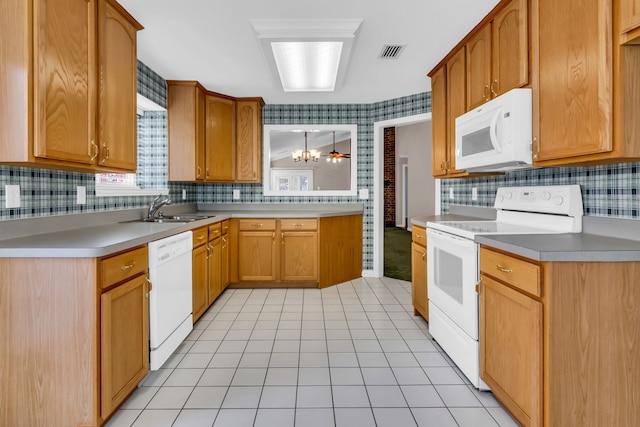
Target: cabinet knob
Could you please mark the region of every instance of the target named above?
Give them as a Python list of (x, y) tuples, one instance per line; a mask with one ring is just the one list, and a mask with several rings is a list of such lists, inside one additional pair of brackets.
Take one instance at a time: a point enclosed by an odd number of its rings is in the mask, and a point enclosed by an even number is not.
[(99, 152), (99, 148), (97, 144), (96, 145), (95, 140), (91, 140), (90, 143), (92, 147), (92, 153), (93, 153), (90, 159), (90, 162), (93, 162), (98, 156)]
[(109, 158), (110, 156), (110, 150), (106, 143), (107, 142), (103, 142), (103, 152), (104, 154), (100, 163), (104, 165)]
[(491, 84), (491, 93), (492, 97), (496, 97), (497, 95), (497, 88), (498, 80), (496, 79), (495, 78)]

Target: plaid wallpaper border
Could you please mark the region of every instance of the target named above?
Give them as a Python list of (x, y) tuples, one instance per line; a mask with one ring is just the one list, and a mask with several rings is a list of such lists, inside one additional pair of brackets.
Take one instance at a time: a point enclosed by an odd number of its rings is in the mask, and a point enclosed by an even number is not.
[[(424, 92), (371, 104), (268, 104), (263, 111), (263, 124), (356, 124), (358, 128), (358, 148), (357, 187), (369, 189), (371, 197), (367, 200), (359, 200), (356, 196), (266, 197), (262, 196), (262, 184), (204, 184), (173, 182), (168, 183), (170, 195), (177, 203), (343, 203), (364, 202), (363, 269), (373, 268), (373, 122), (427, 113), (431, 110), (431, 93)], [(640, 186), (639, 163), (624, 164), (573, 168), (551, 168), (509, 172), (503, 176), (466, 179), (442, 179), (441, 192), (443, 212), (447, 212), (451, 203), (478, 206), (491, 206), (498, 186), (512, 186), (580, 183), (582, 189), (586, 215), (636, 218), (640, 217), (640, 201), (637, 193)], [(95, 198), (94, 174), (77, 173), (6, 166), (0, 166), (0, 220), (99, 211), (146, 207), (152, 196), (111, 197)], [(141, 168), (145, 169), (145, 185), (153, 188), (166, 181), (166, 115), (156, 113), (141, 120), (150, 124), (141, 131), (152, 144), (140, 149)], [(166, 106), (166, 82), (142, 62), (138, 62), (138, 92), (162, 106)], [(22, 196), (22, 207), (18, 209), (5, 209), (4, 187), (8, 184), (20, 184)], [(75, 205), (76, 186), (87, 186), (87, 205)], [(240, 189), (241, 200), (232, 200), (232, 189)], [(478, 201), (471, 201), (472, 187), (478, 188)], [(455, 199), (449, 200), (449, 187), (454, 189)], [(187, 189), (187, 200), (181, 201), (181, 191)]]

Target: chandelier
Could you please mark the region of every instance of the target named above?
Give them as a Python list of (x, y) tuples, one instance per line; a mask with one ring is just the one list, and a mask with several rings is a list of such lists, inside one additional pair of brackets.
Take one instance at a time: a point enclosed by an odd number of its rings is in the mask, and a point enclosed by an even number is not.
[(294, 150), (292, 153), (292, 158), (294, 162), (298, 162), (303, 159), (306, 163), (311, 160), (318, 163), (321, 153), (319, 150), (314, 149), (308, 150), (307, 145), (307, 133), (305, 130), (304, 134), (305, 138), (304, 151), (300, 149)]

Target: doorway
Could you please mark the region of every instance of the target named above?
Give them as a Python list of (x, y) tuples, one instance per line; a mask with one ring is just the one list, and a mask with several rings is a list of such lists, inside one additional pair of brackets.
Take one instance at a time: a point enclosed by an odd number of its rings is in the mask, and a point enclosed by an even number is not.
[[(383, 194), (384, 184), (384, 172), (383, 168), (384, 150), (384, 129), (390, 127), (397, 127), (409, 125), (417, 123), (426, 122), (431, 120), (431, 113), (427, 113), (417, 115), (382, 121), (373, 123), (374, 131), (374, 183), (373, 196), (374, 200), (373, 205), (374, 209), (373, 216), (373, 269), (362, 273), (375, 277), (382, 277), (384, 273), (384, 198)], [(435, 179), (434, 190), (436, 196), (435, 205), (438, 210), (439, 200), (437, 190), (439, 186), (439, 181)], [(431, 170), (430, 163), (423, 166), (428, 170)]]

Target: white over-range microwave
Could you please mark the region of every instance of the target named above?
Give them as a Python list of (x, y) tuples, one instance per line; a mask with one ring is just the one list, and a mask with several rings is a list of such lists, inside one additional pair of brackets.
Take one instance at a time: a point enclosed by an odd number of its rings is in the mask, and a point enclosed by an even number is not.
[(513, 89), (456, 118), (455, 123), (456, 169), (474, 172), (504, 171), (531, 167), (532, 161), (532, 100), (531, 89)]

